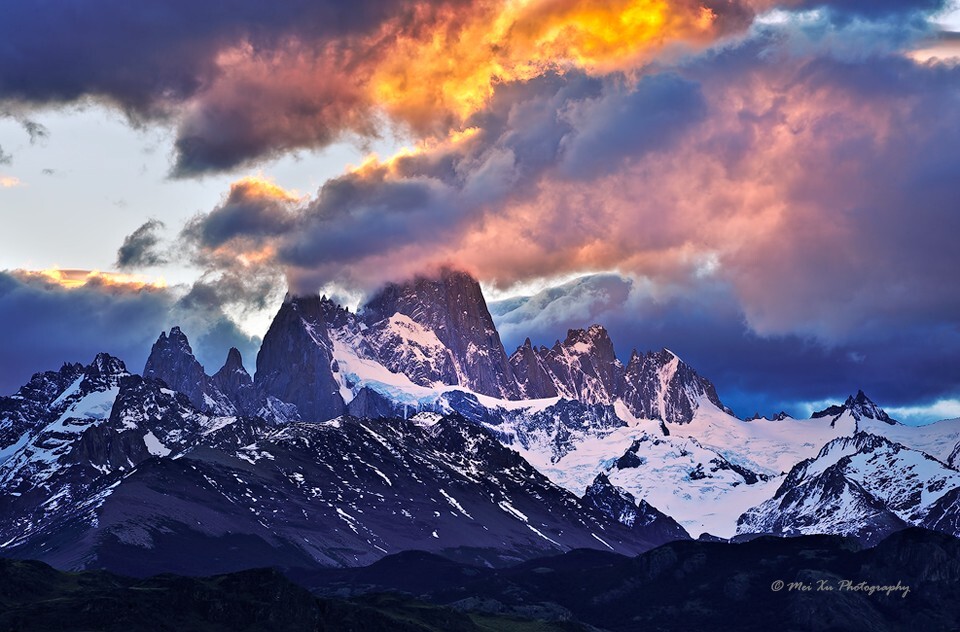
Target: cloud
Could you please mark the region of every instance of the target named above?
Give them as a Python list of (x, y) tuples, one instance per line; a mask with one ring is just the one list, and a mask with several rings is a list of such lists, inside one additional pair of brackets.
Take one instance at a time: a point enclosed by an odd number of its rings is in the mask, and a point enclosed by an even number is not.
[(757, 3), (686, 0), (611, 0), (601, 3), (561, 0), (516, 3), (479, 0), (424, 0), (286, 3), (276, 8), (251, 0), (222, 5), (173, 0), (154, 12), (113, 0), (96, 0), (72, 9), (48, 10), (21, 3), (8, 9), (0, 29), (0, 95), (21, 109), (94, 100), (121, 108), (135, 123), (162, 121), (177, 129), (174, 176), (186, 177), (248, 165), (284, 152), (321, 147), (344, 138), (373, 137), (396, 128), (424, 137), (442, 137), (484, 108), (500, 86), (572, 69), (599, 76), (615, 71), (634, 71), (658, 55), (678, 56), (748, 27)]
[[(929, 250), (958, 219), (949, 200), (955, 199), (960, 127), (947, 112), (960, 77), (955, 65), (921, 65), (900, 56), (881, 55), (855, 60), (823, 55), (770, 54), (781, 39), (768, 32), (632, 82), (620, 74), (600, 80), (573, 72), (502, 87), (485, 112), (471, 119), (473, 132), (417, 147), (388, 160), (373, 161), (324, 185), (316, 198), (294, 212), (277, 210), (266, 200), (253, 200), (234, 215), (230, 204), (196, 220), (209, 240), (225, 226), (284, 267), (295, 291), (308, 291), (330, 281), (368, 285), (427, 266), (454, 263), (500, 285), (589, 269), (621, 269), (668, 284), (714, 274), (730, 283), (740, 297), (751, 326), (761, 334), (800, 333), (828, 340), (853, 335), (862, 325), (882, 327), (929, 312), (956, 314), (956, 295), (932, 290), (947, 283), (942, 273), (956, 263), (946, 242)], [(873, 257), (878, 246), (902, 257)]]
[[(330, 284), (365, 289), (444, 263), (464, 267), (496, 287), (593, 270), (616, 270), (634, 280), (628, 291), (611, 280), (605, 295), (582, 296), (588, 306), (623, 304), (649, 319), (680, 319), (686, 326), (661, 333), (699, 343), (720, 358), (744, 354), (745, 381), (729, 377), (730, 391), (779, 393), (778, 401), (798, 401), (817, 389), (846, 389), (854, 364), (877, 386), (903, 402), (907, 387), (871, 374), (877, 358), (924, 376), (901, 382), (925, 397), (944, 396), (958, 380), (947, 364), (960, 318), (960, 297), (954, 277), (960, 262), (952, 237), (960, 226), (955, 200), (960, 198), (960, 123), (955, 115), (960, 69), (955, 63), (919, 63), (908, 56), (935, 32), (926, 18), (939, 2), (646, 2), (642, 1), (491, 3), (315, 3), (266, 9), (245, 0), (227, 10), (176, 2), (151, 15), (101, 0), (92, 15), (40, 15), (30, 6), (17, 7), (0, 28), (0, 92), (26, 103), (64, 103), (91, 96), (120, 105), (135, 119), (163, 119), (177, 130), (175, 175), (193, 176), (357, 136), (370, 137), (395, 129), (412, 137), (412, 146), (395, 156), (369, 160), (325, 184), (309, 199), (258, 180), (239, 180), (212, 211), (196, 216), (181, 232), (186, 254), (206, 272), (184, 299), (185, 306), (240, 310), (269, 303), (269, 281), (282, 273), (293, 292), (309, 292)], [(795, 391), (760, 379), (780, 355), (811, 374)], [(27, 18), (52, 33), (42, 48), (18, 31)], [(542, 317), (557, 323), (583, 313), (557, 299)], [(28, 52), (25, 64), (2, 64), (9, 51)], [(729, 348), (707, 338), (706, 331), (722, 332)], [(704, 361), (723, 380), (723, 367)]]
[(29, 137), (31, 144), (45, 140), (49, 137), (49, 131), (47, 127), (35, 121), (24, 118), (19, 121)]
[(8, 153), (6, 153), (0, 145), (0, 165), (8, 165), (12, 163), (12, 156)]
[(300, 43), (292, 43), (277, 51), (258, 51), (248, 46), (220, 54), (218, 78), (204, 89), (187, 105), (178, 125), (174, 174), (183, 178), (206, 172), (224, 170), (289, 151), (327, 146), (350, 133), (376, 137), (377, 133), (373, 106), (356, 79), (359, 61), (352, 58), (356, 53), (333, 46), (316, 48)]
[(218, 370), (230, 345), (240, 347), (248, 366), (254, 357), (259, 341), (242, 333), (219, 310), (198, 314), (182, 303), (177, 289), (130, 283), (110, 282), (110, 276), (82, 271), (62, 271), (60, 276), (26, 271), (0, 271), (0, 320), (8, 334), (0, 348), (0, 393), (12, 393), (36, 371), (57, 370), (64, 361), (89, 363), (98, 352), (108, 352), (123, 359), (131, 371), (140, 372), (153, 343), (161, 331), (180, 323), (190, 338), (196, 354), (209, 371)]
[[(295, 128), (311, 142), (327, 144), (345, 122), (332, 114), (353, 107), (332, 89), (322, 90), (322, 74), (350, 69), (350, 59), (327, 57), (329, 45), (364, 37), (372, 49), (385, 28), (415, 31), (419, 20), (429, 20), (434, 10), (466, 4), (457, 0), (391, 2), (323, 0), (268, 6), (257, 0), (242, 0), (225, 5), (174, 0), (155, 10), (115, 0), (95, 0), (72, 7), (51, 8), (22, 2), (6, 8), (0, 30), (0, 96), (23, 109), (80, 102), (90, 98), (121, 108), (135, 123), (154, 119), (180, 126), (178, 175), (232, 167), (289, 147)], [(282, 135), (272, 142), (267, 135), (282, 131)], [(250, 125), (249, 135), (243, 135), (244, 125)], [(343, 69), (329, 64), (343, 62)]]
[(125, 238), (117, 253), (116, 266), (121, 269), (140, 268), (162, 265), (168, 262), (166, 256), (158, 249), (161, 239), (157, 233), (165, 227), (164, 223), (156, 219), (150, 219)]
[(805, 0), (792, 6), (796, 8), (826, 8), (837, 12), (867, 17), (876, 17), (899, 16), (913, 13), (932, 14), (942, 9), (948, 4), (948, 0)]
[(628, 88), (616, 87), (617, 94), (571, 103), (563, 115), (569, 119), (573, 131), (561, 144), (563, 174), (574, 178), (602, 174), (626, 158), (638, 158), (652, 151), (668, 147), (683, 130), (706, 116), (706, 104), (698, 84), (671, 73), (663, 73), (644, 77), (634, 86)]
[(22, 181), (15, 177), (9, 176), (0, 176), (0, 188), (11, 188), (18, 187), (23, 185)]
[(250, 177), (239, 180), (233, 184), (223, 203), (207, 214), (195, 218), (183, 229), (183, 237), (203, 249), (215, 250), (236, 239), (252, 241), (252, 246), (259, 247), (270, 237), (282, 234), (293, 226), (294, 214), (302, 198), (287, 191), (268, 180)]
[[(598, 4), (574, 0), (540, 0), (522, 3), (475, 0), (423, 0), (289, 3), (271, 8), (253, 0), (243, 0), (224, 6), (175, 0), (154, 12), (113, 0), (94, 0), (74, 9), (46, 10), (25, 2), (8, 9), (0, 29), (0, 93), (25, 126), (33, 142), (46, 136), (46, 129), (24, 115), (32, 108), (93, 100), (120, 108), (137, 124), (158, 120), (176, 129), (173, 176), (189, 177), (246, 166), (286, 153), (322, 147), (343, 139), (369, 139), (394, 131), (422, 138), (442, 138), (488, 107), (502, 87), (572, 70), (600, 78), (618, 72), (636, 76), (650, 63), (683, 59), (713, 44), (744, 35), (757, 15), (778, 7), (780, 33), (797, 49), (830, 44), (856, 56), (873, 46), (930, 35), (925, 18), (944, 4), (933, 0), (910, 2), (844, 0), (801, 2), (766, 0), (609, 0)], [(656, 122), (648, 122), (647, 137), (657, 131)], [(625, 133), (640, 133), (641, 126), (626, 126)]]
[(153, 11), (144, 11), (142, 7), (115, 0), (96, 0), (74, 7), (51, 8), (20, 3), (7, 7), (0, 35), (5, 44), (0, 62), (0, 93), (23, 102), (67, 103), (85, 96), (103, 97), (138, 115), (158, 114), (168, 105), (193, 95), (217, 75), (217, 55), (228, 46), (246, 42), (263, 51), (291, 38), (310, 40), (337, 34), (366, 32), (411, 6), (407, 3), (384, 3), (362, 0), (348, 4), (330, 1), (291, 3), (268, 7), (255, 0), (242, 0), (225, 5), (199, 4), (183, 0), (174, 0)]

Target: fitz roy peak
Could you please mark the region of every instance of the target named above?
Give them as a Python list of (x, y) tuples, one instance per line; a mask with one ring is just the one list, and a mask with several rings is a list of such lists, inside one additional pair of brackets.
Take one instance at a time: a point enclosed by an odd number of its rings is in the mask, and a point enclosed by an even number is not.
[[(437, 278), (419, 277), (408, 283), (388, 285), (370, 300), (362, 310), (364, 322), (374, 331), (371, 336), (378, 355), (386, 365), (402, 373), (432, 370), (438, 381), (450, 385), (461, 385), (477, 393), (507, 399), (517, 399), (518, 391), (507, 357), (478, 282), (464, 272), (443, 269)], [(412, 344), (425, 354), (421, 357), (415, 350), (401, 358), (395, 356), (397, 348)], [(440, 348), (446, 350), (431, 358), (430, 352)]]
[(508, 356), (476, 280), (462, 272), (446, 270), (385, 287), (355, 313), (322, 296), (287, 297), (265, 336), (251, 377), (237, 349), (228, 350), (224, 365), (210, 376), (196, 359), (185, 333), (177, 326), (159, 336), (140, 377), (109, 355), (36, 375), (14, 395), (0, 398), (0, 554), (44, 560), (62, 568), (106, 568), (133, 574), (171, 572), (210, 574), (254, 566), (358, 566), (402, 550), (420, 549), (475, 563), (494, 565), (584, 547), (634, 554), (671, 540), (703, 536), (724, 538), (821, 533), (847, 534), (868, 543), (912, 525), (958, 534), (960, 419), (912, 429), (895, 421), (862, 392), (805, 420), (783, 414), (739, 420), (723, 405), (712, 383), (669, 350), (634, 352), (625, 363), (617, 358), (609, 333), (599, 324), (573, 330), (549, 347), (527, 341)]

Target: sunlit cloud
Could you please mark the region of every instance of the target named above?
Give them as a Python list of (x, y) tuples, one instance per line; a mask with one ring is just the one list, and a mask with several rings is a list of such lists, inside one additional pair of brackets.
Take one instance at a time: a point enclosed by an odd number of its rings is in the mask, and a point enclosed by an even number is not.
[(24, 281), (38, 280), (67, 289), (75, 289), (90, 286), (127, 291), (156, 290), (167, 289), (167, 282), (162, 277), (150, 278), (142, 275), (108, 272), (96, 270), (49, 268), (40, 270), (28, 270), (20, 269), (9, 271), (13, 276)]
[(956, 64), (960, 63), (960, 32), (941, 32), (935, 36), (921, 42), (918, 47), (906, 53), (908, 57), (920, 63), (941, 62)]
[(17, 187), (24, 186), (24, 183), (18, 178), (10, 176), (0, 176), (0, 188), (12, 188)]
[(576, 69), (599, 74), (634, 69), (670, 45), (694, 45), (709, 42), (715, 35), (716, 12), (696, 3), (655, 0), (607, 0), (603, 2), (586, 2), (582, 0), (513, 0), (501, 3), (486, 3), (465, 18), (453, 11), (432, 28), (417, 36), (398, 35), (389, 54), (375, 66), (370, 82), (374, 101), (389, 113), (422, 128), (430, 128), (440, 112), (448, 112), (461, 122), (487, 104), (498, 84), (529, 80), (545, 73)]

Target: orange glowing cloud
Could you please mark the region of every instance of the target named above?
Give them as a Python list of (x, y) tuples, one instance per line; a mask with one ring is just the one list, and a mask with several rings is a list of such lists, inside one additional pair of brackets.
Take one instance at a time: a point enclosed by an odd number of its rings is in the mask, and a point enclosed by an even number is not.
[(12, 188), (24, 185), (23, 184), (22, 181), (15, 177), (7, 176), (0, 176), (0, 188)]
[(24, 280), (39, 280), (54, 284), (65, 289), (74, 289), (89, 286), (98, 286), (104, 288), (127, 291), (154, 290), (161, 290), (167, 287), (165, 280), (161, 278), (152, 279), (139, 275), (105, 272), (95, 270), (49, 268), (41, 270), (15, 270), (14, 275)]
[(358, 166), (348, 165), (346, 172), (364, 177), (368, 177), (377, 172), (382, 172), (392, 175), (398, 175), (400, 167), (405, 159), (420, 156), (436, 155), (452, 151), (463, 150), (469, 141), (478, 135), (481, 130), (476, 127), (450, 131), (445, 138), (426, 137), (412, 146), (402, 148), (383, 160), (376, 152), (369, 155)]
[(303, 201), (309, 197), (302, 194), (295, 190), (287, 190), (280, 186), (270, 179), (261, 175), (243, 177), (231, 183), (229, 199), (241, 198), (249, 200), (253, 199), (266, 201), (268, 200), (294, 203)]
[(239, 41), (221, 50), (213, 61), (218, 73), (185, 104), (178, 130), (176, 176), (229, 169), (287, 151), (320, 147), (343, 139), (376, 137), (385, 127), (394, 126), (419, 138), (445, 139), (450, 130), (462, 129), (473, 115), (486, 108), (498, 87), (547, 75), (577, 71), (599, 76), (619, 71), (634, 79), (649, 62), (708, 45), (730, 31), (744, 7), (733, 2), (729, 16), (718, 2), (716, 12), (696, 0), (478, 0), (465, 4), (433, 6), (424, 2), (401, 16), (384, 21), (372, 32), (314, 41), (294, 34), (269, 47)]
[(671, 43), (699, 44), (715, 37), (715, 12), (701, 5), (663, 0), (510, 0), (486, 4), (466, 17), (452, 12), (425, 33), (396, 35), (388, 54), (376, 67), (369, 82), (373, 100), (386, 111), (421, 128), (430, 128), (436, 121), (438, 111), (450, 113), (461, 122), (485, 106), (498, 84), (531, 79), (544, 73), (578, 69), (594, 74), (634, 69)]

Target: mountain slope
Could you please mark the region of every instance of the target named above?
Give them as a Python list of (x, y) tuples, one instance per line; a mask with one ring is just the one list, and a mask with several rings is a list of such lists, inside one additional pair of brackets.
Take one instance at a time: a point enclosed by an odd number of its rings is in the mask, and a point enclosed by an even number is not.
[(950, 491), (960, 487), (960, 473), (931, 457), (876, 435), (860, 432), (850, 437), (840, 437), (823, 447), (816, 458), (803, 461), (792, 469), (772, 499), (745, 513), (738, 522), (738, 533), (769, 533), (786, 535), (821, 533), (852, 535), (868, 543), (874, 543), (907, 526), (925, 524), (938, 502)]
[[(87, 371), (100, 376), (102, 365), (114, 367), (100, 387), (78, 398), (78, 408), (65, 417), (74, 431), (53, 447), (46, 445), (54, 428), (47, 428), (0, 469), (5, 492), (0, 535), (5, 554), (45, 560), (65, 568), (103, 567), (138, 575), (172, 571), (190, 574), (220, 572), (261, 565), (300, 567), (368, 563), (392, 551), (419, 548), (497, 564), (546, 552), (593, 546), (635, 553), (665, 541), (660, 531), (626, 526), (555, 485), (481, 427), (458, 416), (372, 420), (345, 417), (323, 423), (291, 422), (276, 428), (262, 421), (210, 416), (195, 410), (186, 396), (164, 388), (161, 382), (128, 375), (108, 358), (99, 358)], [(91, 395), (108, 402), (84, 418)]]

